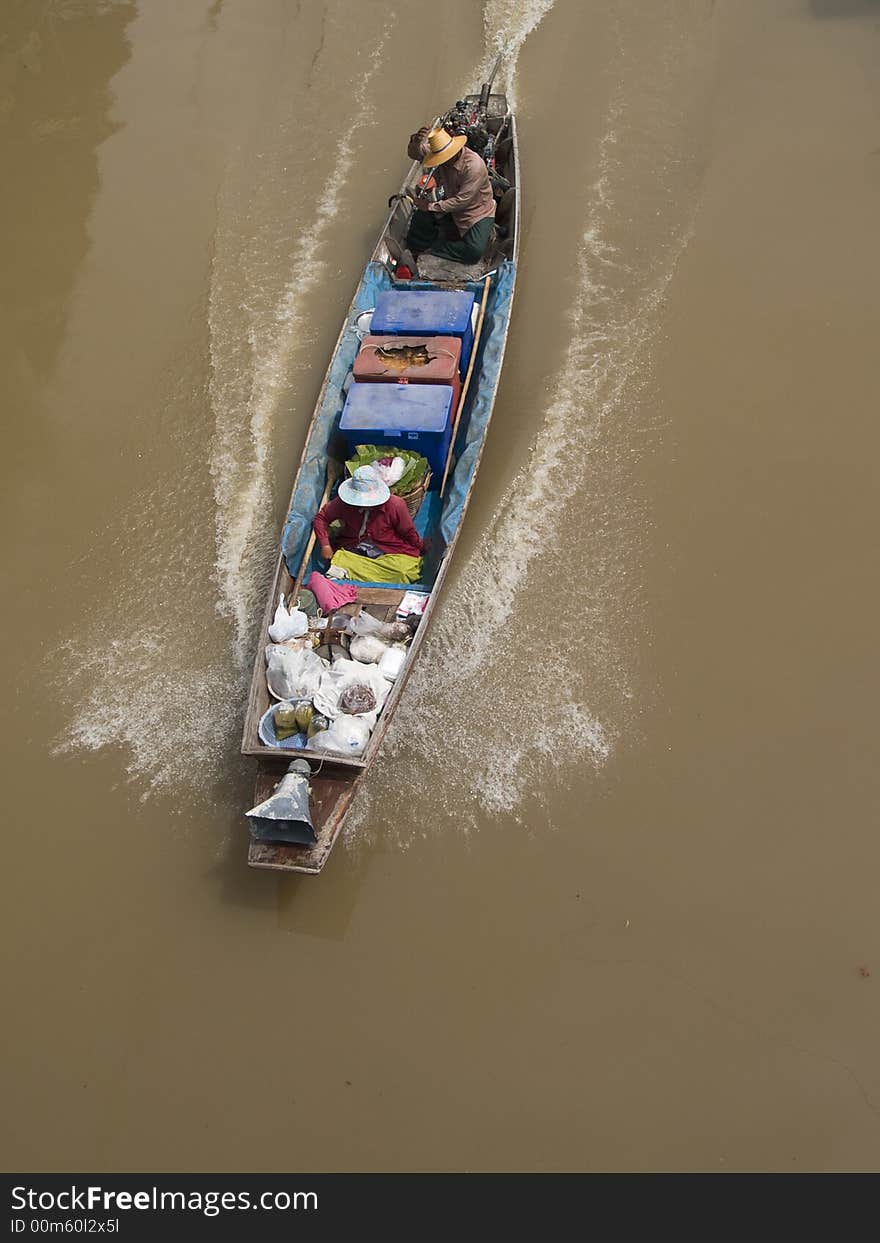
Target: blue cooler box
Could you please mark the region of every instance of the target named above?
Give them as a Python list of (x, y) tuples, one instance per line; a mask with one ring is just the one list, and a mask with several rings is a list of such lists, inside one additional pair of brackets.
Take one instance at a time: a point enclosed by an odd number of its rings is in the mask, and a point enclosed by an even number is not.
[(461, 375), (465, 375), (473, 344), (472, 312), (476, 296), (471, 291), (430, 290), (391, 290), (379, 294), (370, 324), (371, 335), (454, 336), (461, 338)]
[(420, 453), (429, 460), (436, 487), (442, 478), (452, 433), (452, 387), (447, 385), (353, 383), (348, 392), (339, 425), (351, 456), (358, 444), (388, 445), (391, 452), (397, 446)]

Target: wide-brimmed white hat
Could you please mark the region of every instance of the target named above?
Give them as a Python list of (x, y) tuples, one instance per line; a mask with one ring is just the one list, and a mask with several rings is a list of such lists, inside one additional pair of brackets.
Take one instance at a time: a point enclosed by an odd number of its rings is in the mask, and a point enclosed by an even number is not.
[(373, 507), (383, 504), (390, 496), (390, 490), (386, 484), (380, 480), (370, 466), (356, 468), (351, 478), (347, 479), (339, 486), (338, 495), (345, 503), (358, 507)]

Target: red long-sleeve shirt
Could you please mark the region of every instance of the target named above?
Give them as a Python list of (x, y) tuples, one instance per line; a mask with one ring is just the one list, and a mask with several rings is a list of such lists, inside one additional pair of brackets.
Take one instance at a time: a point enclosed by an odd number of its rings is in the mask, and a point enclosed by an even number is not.
[[(418, 556), (422, 553), (422, 543), (405, 503), (400, 497), (392, 495), (381, 505), (364, 509), (350, 505), (337, 497), (327, 503), (313, 519), (313, 528), (319, 547), (327, 544), (351, 550), (362, 540), (370, 540), (385, 553)], [(328, 528), (333, 521), (342, 521), (342, 531), (331, 540)], [(361, 528), (366, 513), (366, 527)]]

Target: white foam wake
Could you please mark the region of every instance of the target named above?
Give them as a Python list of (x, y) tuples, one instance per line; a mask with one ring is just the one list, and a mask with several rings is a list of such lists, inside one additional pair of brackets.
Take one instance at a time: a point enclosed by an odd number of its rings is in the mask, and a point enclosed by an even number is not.
[[(252, 314), (246, 330), (250, 364), (235, 356), (235, 348), (226, 335), (212, 332), (212, 368), (211, 395), (217, 427), (211, 461), (216, 496), (217, 570), (221, 596), (218, 606), (235, 624), (235, 652), (240, 664), (248, 658), (255, 618), (261, 607), (260, 596), (270, 555), (262, 538), (268, 531), (269, 471), (276, 418), (289, 391), (292, 360), (308, 341), (306, 310), (309, 297), (319, 285), (328, 265), (324, 253), (327, 228), (339, 213), (342, 195), (351, 169), (353, 139), (369, 118), (368, 89), (380, 66), (390, 28), (389, 18), (354, 90), (355, 117), (343, 131), (334, 151), (331, 171), (317, 197), (313, 222), (298, 236), (289, 258), (289, 275), (268, 325)], [(212, 282), (212, 299), (226, 296), (221, 279)], [(246, 369), (248, 390), (243, 411), (240, 375)], [(212, 307), (211, 325), (222, 322), (222, 307)], [(239, 428), (245, 424), (249, 441), (243, 446)]]
[[(602, 769), (623, 737), (635, 733), (638, 711), (652, 688), (635, 683), (638, 650), (644, 641), (644, 602), (638, 573), (645, 522), (631, 468), (652, 430), (653, 404), (644, 400), (651, 378), (653, 346), (668, 288), (691, 234), (694, 210), (693, 173), (700, 157), (706, 94), (712, 76), (712, 21), (663, 6), (645, 31), (645, 14), (616, 8), (610, 26), (619, 50), (606, 79), (614, 83), (593, 161), (595, 172), (584, 194), (584, 227), (576, 245), (574, 290), (565, 325), (566, 344), (545, 407), (536, 413), (536, 436), (528, 459), (510, 483), (476, 550), (462, 567), (459, 560), (368, 787), (369, 801), (357, 807), (348, 836), (396, 826), (395, 843), (404, 845), (424, 834), (478, 825), (488, 814), (534, 827), (552, 826), (561, 788), (576, 784), (581, 808), (590, 794), (581, 772)], [(518, 13), (513, 43), (542, 19), (549, 5), (489, 4), (493, 20)], [(518, 399), (503, 382), (493, 437), (506, 404)], [(553, 236), (554, 255), (573, 253), (565, 238)], [(515, 316), (542, 316), (542, 308), (519, 305)], [(545, 221), (542, 235), (549, 243), (553, 229)], [(495, 28), (502, 41), (503, 19)]]
[[(473, 555), (449, 595), (396, 718), (387, 749), (399, 759), (411, 754), (416, 770), (436, 758), (438, 738), (447, 738), (455, 755), (455, 786), (468, 788), (479, 810), (493, 814), (515, 812), (536, 772), (560, 750), (569, 757), (601, 764), (610, 754), (612, 735), (577, 691), (582, 679), (570, 652), (571, 641), (555, 642), (546, 635), (547, 604), (553, 595), (536, 588), (537, 608), (512, 615), (534, 560), (559, 541), (560, 520), (572, 493), (583, 487), (589, 448), (625, 385), (643, 333), (638, 331), (641, 309), (631, 322), (621, 323), (615, 314), (613, 293), (603, 280), (603, 270), (615, 264), (614, 248), (602, 240), (602, 216), (609, 210), (616, 135), (610, 128), (602, 142), (602, 172), (592, 191), (589, 220), (578, 254), (578, 294), (569, 315), (570, 344), (553, 396), (546, 409), (531, 458), (506, 492), (481, 547)], [(454, 704), (452, 732), (447, 724)]]
[(127, 779), (143, 783), (142, 801), (155, 791), (172, 788), (180, 793), (201, 788), (207, 798), (220, 774), (229, 773), (237, 758), (233, 753), (240, 727), (242, 695), (228, 668), (205, 651), (199, 668), (200, 644), (181, 644), (174, 624), (129, 635), (111, 634), (109, 624), (96, 629), (89, 650), (67, 648), (68, 693), (77, 693), (78, 707), (68, 732), (56, 741), (55, 750), (63, 754), (84, 750), (96, 751), (109, 746), (123, 749)]
[(529, 35), (535, 30), (554, 6), (555, 0), (485, 0), (483, 7), (484, 38), (486, 54), (472, 78), (473, 82), (482, 82), (487, 76), (498, 54), (502, 54), (503, 60), (496, 83), (505, 83), (507, 97), (512, 107), (516, 107), (516, 74), (520, 52)]
[[(576, 293), (567, 316), (567, 347), (528, 459), (508, 487), (481, 543), (448, 591), (394, 721), (384, 750), (394, 764), (380, 761), (370, 786), (372, 807), (380, 804), (400, 825), (412, 824), (397, 789), (430, 788), (433, 822), (447, 816), (458, 827), (471, 827), (481, 815), (505, 815), (525, 824), (546, 823), (550, 818), (548, 793), (585, 765), (603, 766), (633, 711), (634, 690), (625, 651), (632, 590), (627, 580), (631, 533), (607, 511), (622, 473), (607, 456), (598, 466), (593, 455), (611, 418), (624, 419), (648, 372), (651, 345), (664, 295), (689, 236), (688, 226), (669, 221), (655, 251), (640, 252), (635, 236), (620, 235), (620, 195), (626, 192), (633, 152), (621, 137), (627, 125), (620, 93), (611, 102), (598, 154), (598, 174), (584, 203), (587, 223), (578, 245)], [(370, 819), (370, 803), (354, 817), (349, 833), (358, 834)], [(400, 833), (403, 843), (423, 830), (413, 827)], [(571, 620), (554, 626), (561, 605)]]
[[(187, 549), (208, 543), (211, 529), (194, 537), (188, 490), (199, 484), (192, 464), (205, 461), (197, 422), (179, 421), (181, 468), (179, 479), (164, 479), (161, 493), (132, 498), (129, 519), (120, 517), (119, 529), (139, 532), (130, 558), (140, 569), (84, 623), (84, 638), (65, 648), (59, 677), (76, 712), (56, 747), (63, 751), (123, 748), (127, 776), (144, 783), (144, 796), (157, 789), (173, 789), (178, 797), (234, 770), (252, 634), (261, 613), (263, 584), (277, 547), (270, 492), (271, 449), (278, 416), (288, 401), (297, 352), (308, 342), (305, 310), (326, 269), (324, 250), (329, 226), (340, 212), (349, 171), (351, 138), (372, 114), (367, 93), (384, 56), (390, 16), (355, 87), (352, 118), (332, 153), (329, 172), (316, 199), (309, 223), (291, 246), (282, 164), (288, 157), (282, 121), (266, 137), (266, 159), (245, 148), (221, 196), (208, 308), (211, 359), (210, 398), (214, 422), (209, 454), (215, 507), (217, 584), (185, 562)], [(232, 619), (235, 663), (229, 660), (228, 630), (223, 618)], [(264, 200), (272, 211), (254, 219), (254, 203)], [(221, 597), (217, 617), (212, 608), (218, 590)], [(145, 512), (151, 516), (147, 526), (137, 520)], [(278, 280), (282, 255), (286, 279)]]

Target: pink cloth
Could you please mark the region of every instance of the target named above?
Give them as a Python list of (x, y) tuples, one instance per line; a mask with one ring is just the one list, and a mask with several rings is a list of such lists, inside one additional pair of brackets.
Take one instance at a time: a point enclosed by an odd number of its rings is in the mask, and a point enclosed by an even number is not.
[(312, 591), (319, 606), (325, 615), (346, 604), (356, 601), (357, 597), (357, 589), (352, 585), (330, 580), (318, 571), (313, 571), (306, 585)]

